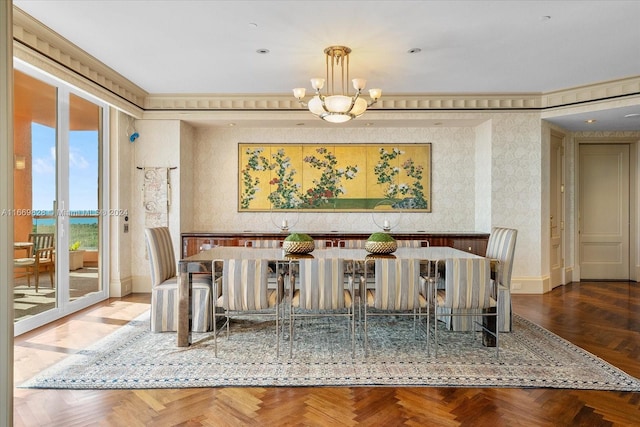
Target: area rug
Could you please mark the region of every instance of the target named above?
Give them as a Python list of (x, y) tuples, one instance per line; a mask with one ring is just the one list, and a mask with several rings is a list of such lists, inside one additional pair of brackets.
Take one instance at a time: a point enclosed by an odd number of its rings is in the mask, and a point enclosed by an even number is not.
[(233, 322), (229, 338), (224, 334), (218, 338), (218, 358), (214, 357), (213, 338), (211, 334), (193, 334), (193, 345), (187, 348), (177, 348), (175, 333), (150, 333), (149, 328), (149, 314), (145, 313), (94, 345), (69, 357), (21, 385), (26, 388), (79, 389), (134, 389), (243, 386), (389, 386), (486, 387), (521, 387), (640, 391), (640, 381), (615, 367), (552, 333), (517, 315), (513, 318), (514, 332), (500, 334), (500, 358), (496, 360), (494, 348), (482, 346), (479, 334), (447, 332), (440, 333), (438, 357), (434, 355), (432, 342), (427, 356), (425, 335), (419, 328), (414, 331), (412, 319), (379, 317), (369, 322), (369, 357), (364, 356), (362, 333), (358, 333), (355, 358), (351, 357), (350, 335), (343, 319), (333, 318), (314, 319), (308, 318), (296, 323), (293, 357), (289, 358), (288, 331), (280, 346), (281, 355), (277, 358), (274, 322), (245, 318)]

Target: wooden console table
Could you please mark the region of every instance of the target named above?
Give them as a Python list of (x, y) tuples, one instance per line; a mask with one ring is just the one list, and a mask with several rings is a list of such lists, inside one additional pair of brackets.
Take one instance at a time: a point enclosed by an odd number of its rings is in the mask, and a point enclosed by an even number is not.
[[(285, 232), (255, 232), (243, 231), (241, 232), (185, 232), (181, 234), (182, 258), (187, 258), (200, 252), (203, 245), (222, 246), (245, 246), (251, 242), (258, 240), (283, 240), (289, 234)], [(404, 232), (390, 233), (396, 240), (416, 240), (424, 242), (423, 246), (436, 246), (446, 246), (482, 256), (486, 254), (489, 233), (463, 232)], [(331, 232), (306, 232), (296, 231), (308, 234), (316, 240), (323, 240), (334, 246), (338, 246), (340, 241), (353, 240), (366, 240), (371, 233), (330, 231)]]

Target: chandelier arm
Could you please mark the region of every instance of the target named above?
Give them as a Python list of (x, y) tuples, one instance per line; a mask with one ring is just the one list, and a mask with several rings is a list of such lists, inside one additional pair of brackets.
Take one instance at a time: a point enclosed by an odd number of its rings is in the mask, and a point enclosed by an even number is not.
[(358, 89), (353, 97), (352, 97), (350, 106), (348, 110), (349, 114), (352, 111), (355, 105), (355, 103), (359, 97), (361, 93), (361, 91), (362, 90)]
[(323, 108), (326, 113), (332, 114), (332, 112), (328, 109), (327, 108), (325, 102), (325, 96), (322, 95), (318, 89), (316, 92), (316, 96), (320, 99), (322, 108)]

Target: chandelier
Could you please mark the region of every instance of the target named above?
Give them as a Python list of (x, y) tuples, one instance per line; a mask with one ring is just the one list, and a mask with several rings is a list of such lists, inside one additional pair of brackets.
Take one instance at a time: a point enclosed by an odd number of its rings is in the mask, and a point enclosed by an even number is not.
[[(370, 103), (360, 96), (366, 85), (366, 80), (358, 78), (351, 80), (356, 93), (351, 97), (348, 92), (349, 70), (349, 56), (351, 48), (343, 46), (330, 46), (324, 50), (326, 62), (326, 89), (324, 94), (320, 92), (325, 86), (325, 78), (311, 78), (311, 86), (315, 91), (315, 95), (307, 104), (303, 100), (305, 93), (305, 88), (293, 88), (294, 97), (304, 106), (308, 107), (311, 113), (328, 122), (335, 123), (343, 123), (360, 116), (381, 97), (381, 89), (369, 89)], [(338, 90), (336, 93), (336, 85)]]

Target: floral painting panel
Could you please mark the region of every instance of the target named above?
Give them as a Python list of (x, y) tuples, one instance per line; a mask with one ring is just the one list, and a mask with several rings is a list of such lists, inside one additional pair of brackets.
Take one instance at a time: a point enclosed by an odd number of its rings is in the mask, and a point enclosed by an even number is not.
[(332, 211), (406, 210), (430, 212), (431, 144), (249, 144), (239, 143), (239, 211), (301, 210)]

